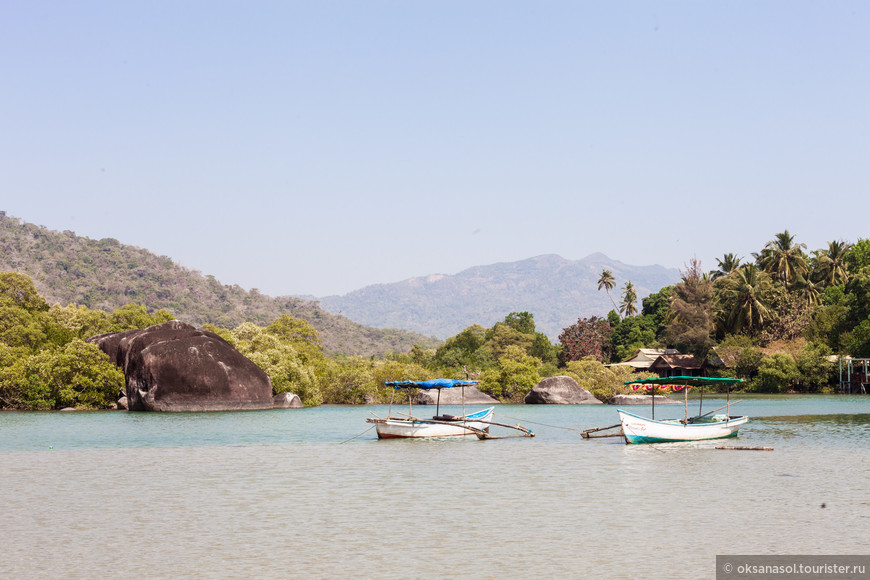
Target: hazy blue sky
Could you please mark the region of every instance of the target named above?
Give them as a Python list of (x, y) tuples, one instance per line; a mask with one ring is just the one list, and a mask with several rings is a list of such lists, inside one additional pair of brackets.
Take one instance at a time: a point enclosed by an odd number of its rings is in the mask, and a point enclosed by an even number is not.
[(344, 293), (366, 285), (551, 253), (575, 260), (597, 251), (629, 264), (681, 267), (695, 255), (708, 270), (725, 251), (747, 256), (786, 228), (812, 251), (835, 239), (854, 241), (870, 233), (870, 6), (867, 2), (735, 1), (731, 2), (416, 1), (37, 1), (0, 1), (0, 211), (49, 228), (143, 247), (220, 279), (272, 295)]

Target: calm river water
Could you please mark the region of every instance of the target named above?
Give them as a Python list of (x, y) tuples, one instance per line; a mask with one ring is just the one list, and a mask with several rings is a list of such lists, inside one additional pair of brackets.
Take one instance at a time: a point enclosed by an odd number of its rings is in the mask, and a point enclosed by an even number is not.
[[(158, 414), (115, 412), (85, 413), (0, 413), (0, 578), (428, 578), (469, 576), (487, 578), (714, 578), (716, 554), (870, 554), (870, 397), (804, 396), (748, 397), (737, 408), (754, 418), (728, 445), (772, 446), (775, 451), (716, 451), (717, 442), (628, 446), (619, 439), (582, 440), (576, 429), (617, 423), (615, 408), (608, 406), (497, 406), (495, 420), (522, 423), (537, 432), (535, 439), (414, 441), (377, 439), (364, 420), (371, 411), (384, 416), (386, 407), (336, 407), (240, 413)], [(682, 407), (657, 408), (657, 417), (682, 415)]]

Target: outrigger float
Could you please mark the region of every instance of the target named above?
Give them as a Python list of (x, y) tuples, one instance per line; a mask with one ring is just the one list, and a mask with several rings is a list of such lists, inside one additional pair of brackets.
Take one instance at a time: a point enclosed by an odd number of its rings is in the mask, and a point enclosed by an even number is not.
[[(742, 379), (675, 376), (671, 377), (635, 380), (624, 382), (635, 390), (645, 387), (647, 390), (671, 388), (675, 391), (683, 390), (685, 395), (685, 415), (683, 419), (655, 420), (655, 396), (651, 397), (652, 401), (651, 418), (646, 418), (617, 408), (620, 423), (608, 427), (588, 429), (580, 433), (583, 438), (622, 436), (627, 444), (696, 441), (717, 439), (737, 436), (739, 427), (749, 421), (749, 416), (730, 416), (730, 406), (742, 401), (730, 402), (730, 386), (743, 381)], [(688, 388), (708, 386), (728, 385), (727, 405), (702, 414), (703, 392), (701, 396), (698, 414), (692, 417), (688, 416)], [(620, 427), (620, 433), (608, 434), (606, 432)], [(712, 415), (721, 409), (726, 409), (724, 414)]]
[[(366, 418), (366, 422), (375, 424), (378, 439), (461, 437), (475, 436), (479, 439), (498, 439), (514, 437), (535, 437), (534, 432), (520, 425), (511, 425), (492, 421), (495, 407), (489, 407), (470, 414), (465, 413), (464, 388), (475, 385), (478, 381), (466, 381), (450, 379), (434, 379), (429, 381), (390, 381), (383, 384), (393, 388), (390, 405), (387, 417)], [(413, 394), (409, 392), (409, 410), (407, 414), (397, 412), (398, 416), (394, 416), (392, 409), (395, 392), (399, 389), (437, 389), (436, 414), (430, 419), (418, 418), (414, 416), (412, 406)], [(440, 415), (440, 395), (443, 388), (462, 388), (462, 416)], [(496, 435), (489, 432), (492, 425), (521, 432), (516, 435)]]

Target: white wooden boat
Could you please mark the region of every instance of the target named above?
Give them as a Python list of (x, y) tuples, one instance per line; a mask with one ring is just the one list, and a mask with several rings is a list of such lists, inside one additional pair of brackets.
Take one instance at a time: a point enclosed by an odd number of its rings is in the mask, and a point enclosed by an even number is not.
[(393, 387), (393, 393), (399, 389), (438, 389), (438, 396), (435, 415), (431, 419), (414, 417), (412, 404), (413, 396), (409, 393), (409, 413), (393, 415), (391, 402), (387, 417), (366, 418), (366, 422), (374, 424), (379, 439), (407, 438), (476, 437), (481, 439), (504, 438), (490, 434), (490, 427), (494, 425), (519, 430), (523, 434), (513, 436), (535, 437), (533, 432), (519, 425), (514, 426), (493, 422), (494, 407), (489, 407), (469, 414), (465, 413), (464, 404), (462, 416), (440, 415), (440, 391), (444, 388), (462, 388), (477, 384), (477, 381), (465, 381), (450, 379), (435, 379), (428, 381), (388, 381), (384, 385)]
[[(648, 390), (663, 389), (683, 390), (685, 394), (685, 411), (683, 419), (655, 419), (655, 396), (650, 397), (652, 405), (651, 417), (647, 418), (617, 408), (620, 423), (607, 427), (587, 429), (581, 435), (586, 439), (602, 437), (622, 436), (627, 444), (710, 440), (737, 436), (739, 428), (750, 420), (747, 416), (730, 416), (730, 406), (739, 402), (730, 402), (730, 385), (741, 382), (743, 379), (675, 376), (669, 377), (636, 380), (624, 382), (635, 390), (642, 387)], [(703, 398), (702, 392), (697, 416), (689, 416), (687, 395), (689, 387), (712, 386), (728, 386), (728, 398), (725, 406), (702, 414)], [(604, 432), (620, 427), (620, 432), (611, 435)], [(725, 413), (717, 416), (712, 414), (725, 408)]]
[(748, 422), (749, 418), (745, 416), (737, 416), (717, 415), (707, 418), (701, 418), (691, 422), (686, 422), (682, 420), (655, 420), (646, 418), (621, 410), (617, 410), (626, 443), (651, 443), (706, 440), (733, 437), (737, 435), (740, 426)]
[(470, 436), (474, 437), (480, 434), (489, 432), (489, 424), (493, 418), (494, 407), (490, 407), (463, 417), (455, 417), (451, 415), (436, 415), (432, 419), (404, 418), (390, 418), (381, 420), (367, 419), (367, 421), (375, 423), (378, 437), (382, 439), (397, 438), (444, 437), (461, 437)]

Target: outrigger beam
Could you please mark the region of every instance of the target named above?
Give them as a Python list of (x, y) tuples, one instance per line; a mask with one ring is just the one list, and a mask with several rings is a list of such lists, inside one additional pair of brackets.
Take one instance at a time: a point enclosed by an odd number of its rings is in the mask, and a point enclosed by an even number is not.
[(621, 436), (621, 433), (615, 435), (611, 434), (605, 435), (592, 435), (599, 431), (605, 431), (620, 427), (621, 427), (621, 423), (606, 427), (600, 427), (587, 429), (581, 432), (581, 437), (585, 438), (606, 437)]

